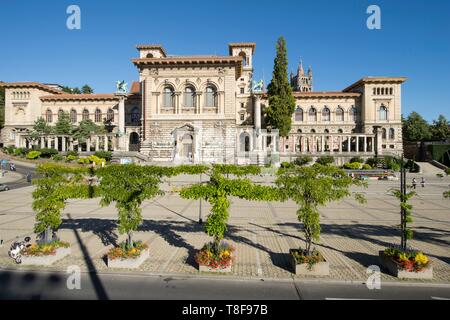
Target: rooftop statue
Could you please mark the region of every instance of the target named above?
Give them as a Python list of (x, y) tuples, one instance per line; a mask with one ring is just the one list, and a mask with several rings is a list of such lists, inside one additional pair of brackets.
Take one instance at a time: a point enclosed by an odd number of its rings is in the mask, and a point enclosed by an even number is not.
[(261, 80), (257, 82), (255, 81), (253, 81), (253, 90), (251, 91), (259, 93), (263, 92), (264, 87), (264, 83), (263, 80)]
[(128, 89), (127, 91), (127, 86), (128, 86), (126, 82), (124, 81), (117, 81), (116, 84), (116, 93), (127, 93)]

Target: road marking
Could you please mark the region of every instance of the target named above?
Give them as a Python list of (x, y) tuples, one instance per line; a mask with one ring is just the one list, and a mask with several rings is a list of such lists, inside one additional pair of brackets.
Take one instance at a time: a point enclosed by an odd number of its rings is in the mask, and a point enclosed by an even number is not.
[(436, 300), (450, 300), (450, 298), (436, 297), (431, 296), (431, 299)]
[(327, 298), (326, 296), (325, 300), (353, 300), (351, 301), (356, 300), (379, 300), (377, 299), (370, 299), (354, 298)]

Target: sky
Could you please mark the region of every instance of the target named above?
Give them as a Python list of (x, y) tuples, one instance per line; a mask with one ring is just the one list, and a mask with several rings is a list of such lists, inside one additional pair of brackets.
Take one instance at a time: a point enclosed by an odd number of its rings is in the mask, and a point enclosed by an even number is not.
[[(404, 116), (415, 110), (430, 122), (442, 113), (450, 120), (450, 0), (309, 0), (192, 0), (188, 1), (134, 0), (120, 1), (88, 0), (0, 0), (0, 26), (2, 33), (0, 44), (0, 81), (33, 81), (79, 87), (88, 83), (97, 94), (114, 92), (116, 80), (124, 80), (130, 84), (138, 79), (138, 71), (130, 60), (138, 56), (136, 44), (162, 44), (169, 55), (228, 55), (228, 42), (256, 42), (254, 61), (254, 80), (264, 79), (267, 85), (272, 76), (276, 40), (280, 35), (286, 38), (290, 71), (295, 71), (301, 59), (306, 67), (312, 65), (315, 91), (332, 91), (341, 90), (365, 76), (406, 76), (408, 80), (403, 87), (402, 109)], [(381, 10), (381, 30), (368, 30), (366, 23), (369, 16), (366, 11), (369, 5), (378, 5)], [(69, 15), (66, 11), (71, 4), (81, 7), (81, 30), (69, 30), (66, 25)]]

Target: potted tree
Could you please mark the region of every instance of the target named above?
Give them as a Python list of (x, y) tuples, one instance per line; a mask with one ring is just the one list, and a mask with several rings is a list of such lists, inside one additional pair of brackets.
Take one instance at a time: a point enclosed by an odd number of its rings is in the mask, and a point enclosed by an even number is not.
[(399, 278), (406, 279), (433, 279), (433, 269), (430, 259), (424, 254), (407, 246), (407, 241), (413, 239), (413, 231), (407, 225), (412, 222), (412, 205), (407, 202), (417, 194), (414, 191), (406, 192), (406, 170), (402, 165), (401, 172), (401, 189), (392, 189), (390, 193), (400, 201), (401, 215), (400, 231), (401, 233), (401, 242), (400, 246), (393, 246), (379, 252), (380, 263), (393, 275)]
[[(280, 190), (280, 194), (284, 200), (291, 199), (299, 206), (297, 213), (298, 220), (303, 223), (303, 229), (305, 237), (306, 248), (294, 248), (290, 250), (290, 255), (292, 267), (295, 274), (324, 276), (329, 274), (329, 264), (317, 248), (312, 248), (312, 242), (320, 240), (320, 218), (318, 207), (323, 206), (332, 201), (336, 201), (351, 195), (349, 189), (352, 185), (361, 186), (365, 186), (365, 182), (350, 178), (344, 170), (331, 165), (322, 165), (317, 163), (308, 167), (299, 167), (297, 166), (284, 169), (279, 169), (276, 184)], [(364, 202), (365, 198), (361, 194), (355, 193), (355, 198), (360, 202)]]
[(56, 232), (61, 224), (61, 212), (64, 210), (67, 200), (71, 198), (82, 198), (87, 196), (88, 190), (84, 177), (88, 172), (87, 168), (75, 167), (49, 163), (38, 166), (36, 172), (43, 177), (33, 181), (37, 188), (33, 192), (33, 209), (36, 213), (36, 222), (34, 230), (38, 237), (38, 241), (22, 251), (22, 264), (27, 265), (50, 265), (70, 254), (70, 244), (59, 239)]
[(164, 195), (160, 188), (161, 177), (150, 167), (128, 164), (130, 165), (112, 165), (98, 169), (96, 173), (100, 181), (98, 189), (98, 194), (101, 198), (100, 202), (102, 206), (107, 206), (114, 202), (118, 213), (118, 230), (120, 234), (127, 234), (126, 240), (110, 250), (107, 255), (107, 261), (108, 267), (115, 268), (138, 268), (149, 256), (149, 250), (147, 244), (138, 241), (134, 241), (133, 234), (142, 222), (141, 205), (144, 200), (153, 198), (158, 195)]
[[(180, 192), (181, 197), (187, 199), (203, 199), (211, 204), (211, 212), (206, 221), (205, 226), (205, 232), (213, 238), (212, 242), (206, 243), (196, 254), (195, 259), (199, 266), (199, 272), (231, 272), (234, 259), (235, 248), (230, 244), (223, 241), (227, 226), (230, 204), (229, 197), (234, 196), (243, 199), (269, 201), (278, 199), (279, 197), (277, 188), (272, 187), (255, 185), (247, 178), (242, 178), (243, 176), (259, 174), (261, 169), (256, 166), (214, 165), (207, 173), (210, 177), (209, 181), (183, 188)], [(230, 178), (230, 175), (236, 177), (235, 179)]]

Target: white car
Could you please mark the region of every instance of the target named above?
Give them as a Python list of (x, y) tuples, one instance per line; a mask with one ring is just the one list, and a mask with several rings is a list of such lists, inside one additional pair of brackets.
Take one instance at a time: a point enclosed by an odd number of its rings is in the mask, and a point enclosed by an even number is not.
[(7, 191), (11, 189), (6, 185), (2, 184), (1, 184), (0, 185), (0, 191)]

